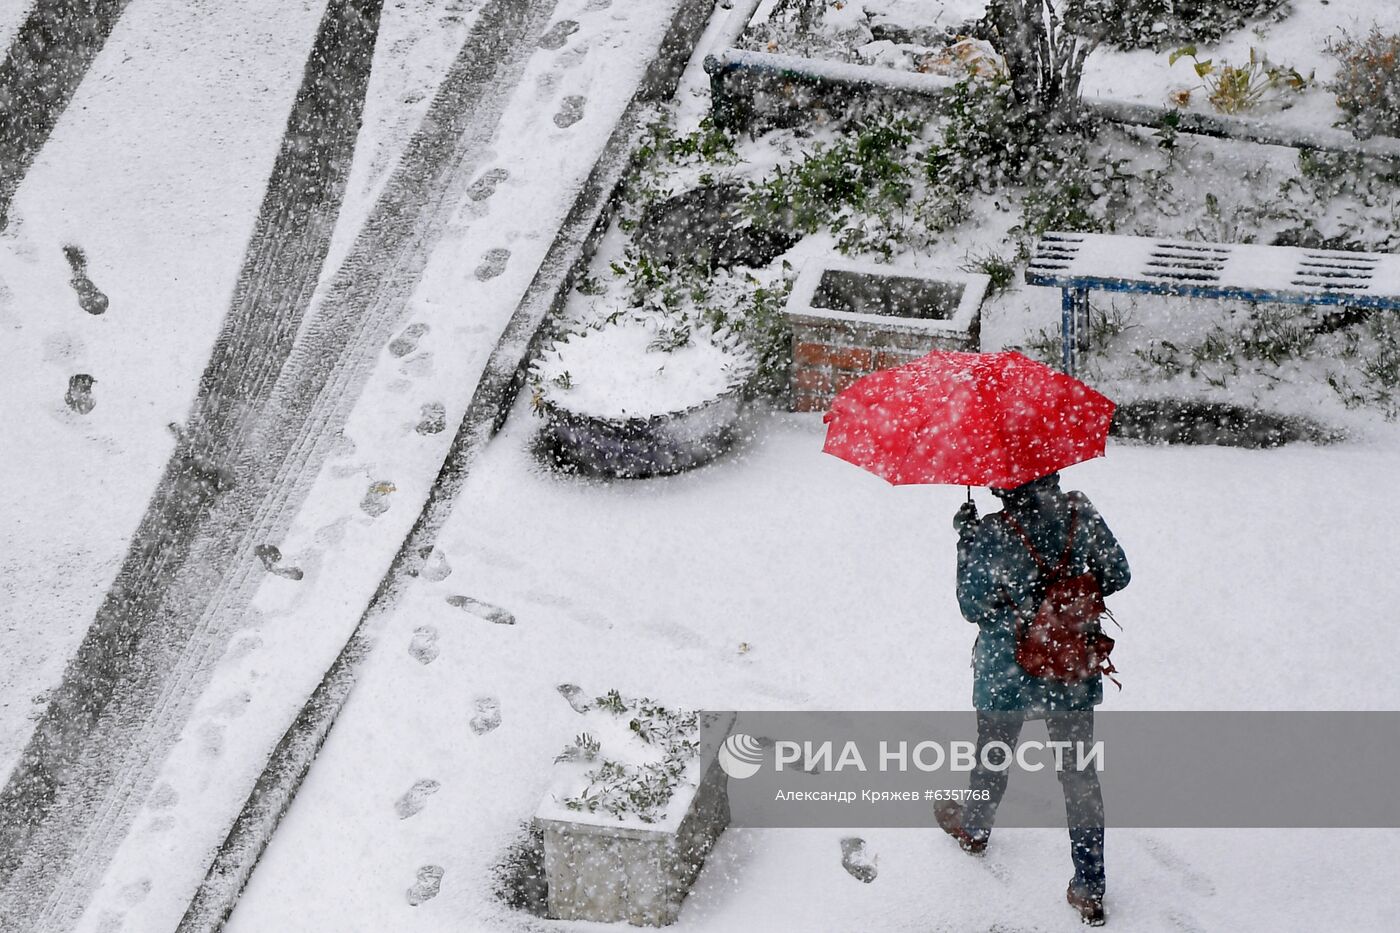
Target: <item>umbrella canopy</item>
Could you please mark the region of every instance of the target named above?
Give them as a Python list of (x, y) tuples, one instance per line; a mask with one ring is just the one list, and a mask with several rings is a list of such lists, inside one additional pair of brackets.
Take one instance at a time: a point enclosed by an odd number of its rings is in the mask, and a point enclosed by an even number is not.
[(1082, 382), (1013, 351), (988, 354), (935, 351), (908, 364), (865, 376), (837, 395), (824, 419), (829, 427), (823, 451), (866, 469), (893, 484), (951, 484), (1012, 488), (1081, 461), (1102, 456), (1115, 403)]

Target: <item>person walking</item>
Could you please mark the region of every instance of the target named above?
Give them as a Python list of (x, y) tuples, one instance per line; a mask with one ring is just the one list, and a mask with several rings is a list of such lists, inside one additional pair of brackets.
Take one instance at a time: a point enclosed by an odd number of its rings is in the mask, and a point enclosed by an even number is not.
[[(1061, 681), (1031, 676), (1017, 661), (1017, 633), (1035, 616), (1051, 580), (1091, 573), (1104, 596), (1121, 590), (1130, 580), (1129, 564), (1115, 537), (1086, 495), (1060, 490), (1057, 472), (1009, 489), (992, 488), (1004, 509), (980, 519), (971, 500), (959, 508), (953, 520), (958, 534), (957, 596), (963, 616), (980, 629), (973, 649), (973, 704), (977, 714), (977, 762), (971, 777), (968, 805), (944, 804), (935, 811), (940, 826), (972, 856), (985, 852), (997, 809), (1008, 783), (1008, 768), (985, 766), (1005, 764), (993, 742), (1014, 749), (1025, 720), (1045, 717), (1051, 741), (1093, 744), (1093, 708), (1102, 702), (1102, 676), (1097, 670), (1079, 680)], [(1099, 926), (1105, 922), (1104, 814), (1098, 775), (1092, 767), (1076, 768), (1075, 756), (1066, 756), (1058, 775), (1065, 798), (1074, 873), (1066, 897), (1087, 925)]]

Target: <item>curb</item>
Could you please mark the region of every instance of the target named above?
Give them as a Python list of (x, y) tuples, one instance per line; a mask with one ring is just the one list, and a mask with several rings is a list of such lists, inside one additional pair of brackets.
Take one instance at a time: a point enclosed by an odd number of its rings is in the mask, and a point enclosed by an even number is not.
[(410, 568), (416, 566), (419, 550), (432, 544), (481, 449), (502, 426), (524, 381), (525, 367), (551, 311), (562, 306), (577, 272), (584, 268), (613, 213), (618, 195), (650, 116), (658, 103), (671, 97), (713, 11), (714, 0), (682, 0), (642, 82), (610, 136), (526, 292), (494, 348), (428, 498), (347, 643), (273, 751), (186, 911), (175, 933), (216, 933), (223, 927), (345, 703), (370, 652), (378, 618), (394, 606)]

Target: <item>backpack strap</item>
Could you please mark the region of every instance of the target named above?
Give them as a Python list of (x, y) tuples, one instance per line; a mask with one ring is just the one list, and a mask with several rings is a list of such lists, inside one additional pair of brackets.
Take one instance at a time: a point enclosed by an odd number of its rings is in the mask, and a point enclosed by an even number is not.
[(1019, 537), (1043, 575), (1048, 579), (1060, 579), (1070, 562), (1077, 526), (1078, 512), (1075, 503), (1071, 500), (1068, 532), (1064, 549), (1056, 568), (1050, 568), (1034, 547), (1030, 538), (1020, 523), (1009, 513), (1002, 513), (1004, 519)]

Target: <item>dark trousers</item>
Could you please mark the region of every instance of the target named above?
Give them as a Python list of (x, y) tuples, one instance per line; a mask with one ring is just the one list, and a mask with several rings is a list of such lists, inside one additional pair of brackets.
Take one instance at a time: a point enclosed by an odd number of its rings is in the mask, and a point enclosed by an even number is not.
[[(1064, 757), (1064, 766), (1057, 773), (1064, 794), (1075, 875), (1073, 885), (1080, 894), (1102, 898), (1105, 888), (1103, 800), (1097, 771), (1091, 766), (1082, 770), (1076, 770), (1075, 743), (1091, 744), (1093, 740), (1093, 711), (1087, 710), (1047, 714), (1045, 718), (1051, 741), (1071, 743), (1071, 752)], [(1026, 719), (1025, 713), (978, 712), (977, 762), (970, 779), (970, 788), (974, 793), (963, 812), (963, 826), (971, 835), (983, 837), (990, 833), (998, 806), (1007, 788), (1009, 769), (995, 770), (983, 766), (983, 749), (989, 743), (1002, 742), (1014, 750)], [(1000, 764), (1001, 749), (993, 749), (988, 753), (993, 764)], [(978, 799), (979, 791), (985, 791), (986, 800)]]

